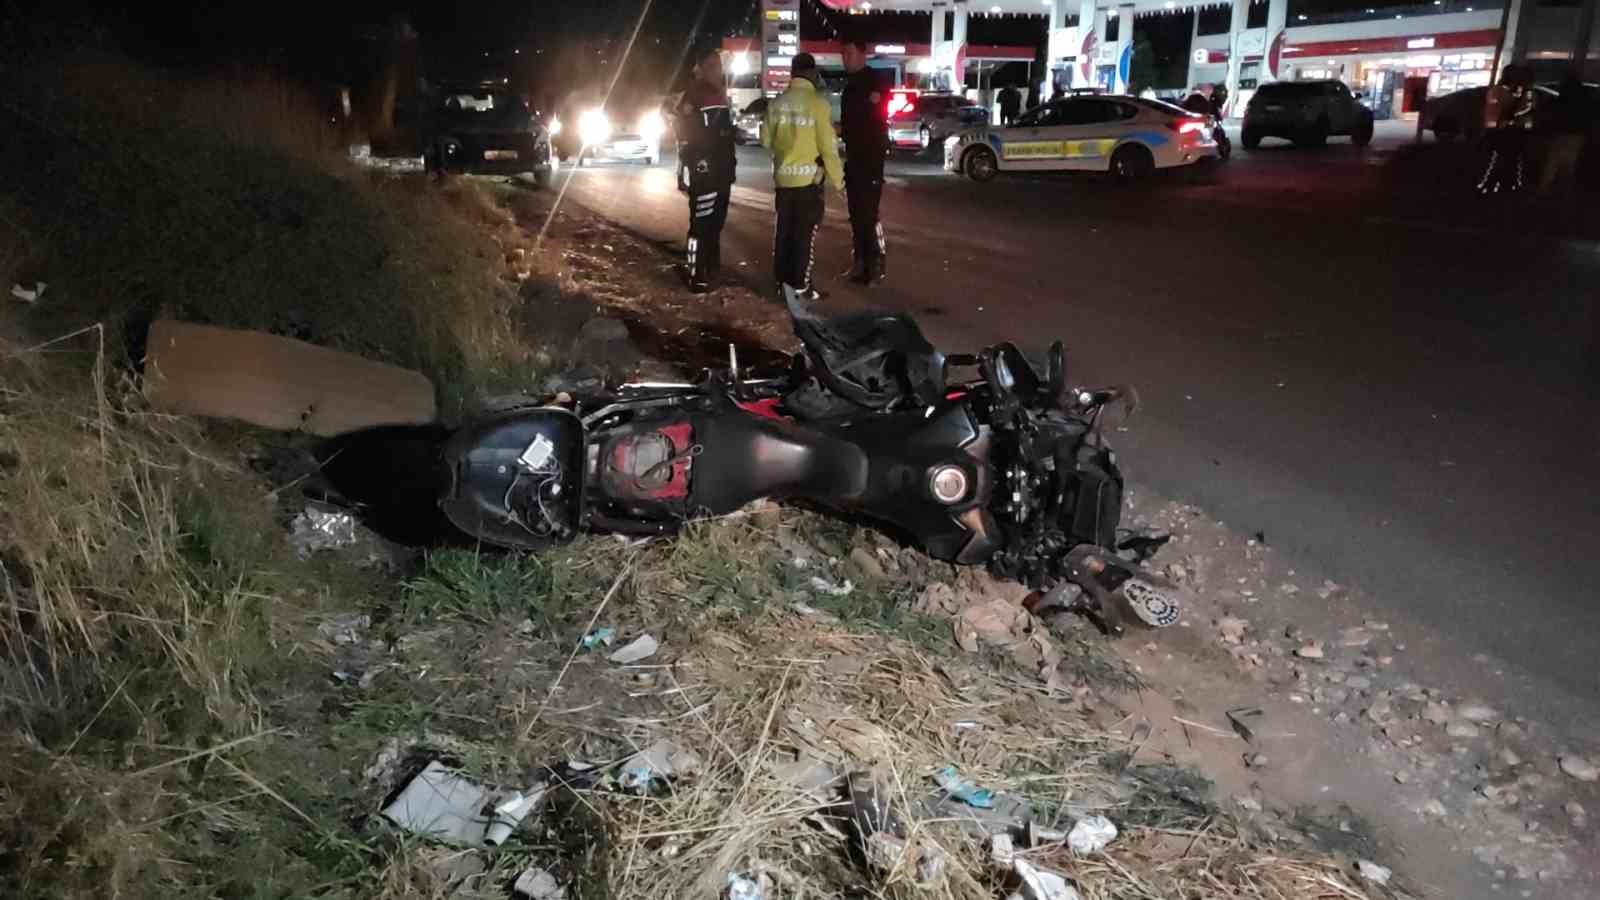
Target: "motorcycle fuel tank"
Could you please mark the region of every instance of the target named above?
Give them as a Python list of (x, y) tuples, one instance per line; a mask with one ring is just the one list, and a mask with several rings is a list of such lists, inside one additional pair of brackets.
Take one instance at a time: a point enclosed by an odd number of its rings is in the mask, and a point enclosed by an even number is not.
[(574, 539), (582, 522), (584, 481), (584, 428), (577, 415), (558, 407), (536, 407), (516, 410), (480, 420), (458, 430), (443, 448), (444, 484), (440, 508), (456, 527), (495, 545), (523, 549), (537, 549)]

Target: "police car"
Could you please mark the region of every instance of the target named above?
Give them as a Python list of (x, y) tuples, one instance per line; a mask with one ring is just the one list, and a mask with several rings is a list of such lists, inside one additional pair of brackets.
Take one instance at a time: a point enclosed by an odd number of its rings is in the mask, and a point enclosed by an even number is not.
[(944, 144), (945, 168), (983, 183), (1001, 172), (1053, 170), (1102, 171), (1122, 180), (1135, 180), (1158, 169), (1191, 165), (1220, 156), (1209, 119), (1164, 102), (1125, 96), (1075, 96), (1047, 103), (1026, 112), (1010, 127), (983, 127), (950, 137)]

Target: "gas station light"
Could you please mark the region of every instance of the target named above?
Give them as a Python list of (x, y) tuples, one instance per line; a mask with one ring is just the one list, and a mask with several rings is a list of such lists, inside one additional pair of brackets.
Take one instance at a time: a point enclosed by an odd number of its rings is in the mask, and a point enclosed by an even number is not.
[(733, 56), (730, 68), (733, 75), (737, 77), (741, 77), (749, 74), (751, 70), (750, 60), (748, 54), (744, 53), (738, 53)]

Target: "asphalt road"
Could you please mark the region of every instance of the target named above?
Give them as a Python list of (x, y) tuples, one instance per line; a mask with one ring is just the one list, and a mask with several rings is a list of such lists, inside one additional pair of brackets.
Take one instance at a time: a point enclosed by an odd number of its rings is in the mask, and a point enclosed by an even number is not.
[[(1411, 649), (1434, 676), (1591, 738), (1600, 735), (1600, 674), (1595, 665), (1600, 620), (1600, 325), (1593, 306), (1600, 289), (1600, 250), (1592, 244), (1483, 229), (1485, 222), (1528, 233), (1539, 220), (1397, 185), (1387, 166), (1402, 132), (1364, 152), (1337, 142), (1318, 152), (1271, 146), (1235, 156), (1215, 178), (1175, 177), (1123, 189), (1093, 177), (1016, 177), (979, 185), (913, 160), (892, 163), (882, 208), (891, 243), (890, 281), (868, 293), (835, 277), (850, 262), (843, 198), (831, 198), (817, 253), (821, 284), (839, 305), (872, 305), (916, 313), (929, 334), (949, 351), (1005, 339), (1040, 347), (1058, 335), (1068, 343), (1075, 382), (1136, 384), (1144, 406), (1118, 444), (1129, 479), (1202, 506), (1242, 532), (1262, 532), (1272, 546), (1370, 594), (1377, 613), (1431, 637)], [(585, 169), (571, 177), (565, 198), (656, 241), (682, 243), (687, 211), (668, 167)], [(771, 181), (764, 155), (745, 149), (725, 240), (725, 261), (740, 278), (764, 289), (770, 277)]]

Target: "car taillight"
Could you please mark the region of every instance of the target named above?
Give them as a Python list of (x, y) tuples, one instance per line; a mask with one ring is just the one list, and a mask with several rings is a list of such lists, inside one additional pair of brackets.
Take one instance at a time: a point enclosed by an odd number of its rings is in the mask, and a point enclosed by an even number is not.
[(887, 113), (890, 118), (915, 112), (915, 103), (911, 94), (900, 92), (892, 92), (887, 105)]
[(1202, 133), (1208, 130), (1208, 123), (1204, 121), (1194, 120), (1171, 120), (1167, 123), (1169, 129), (1181, 135), (1187, 133)]

